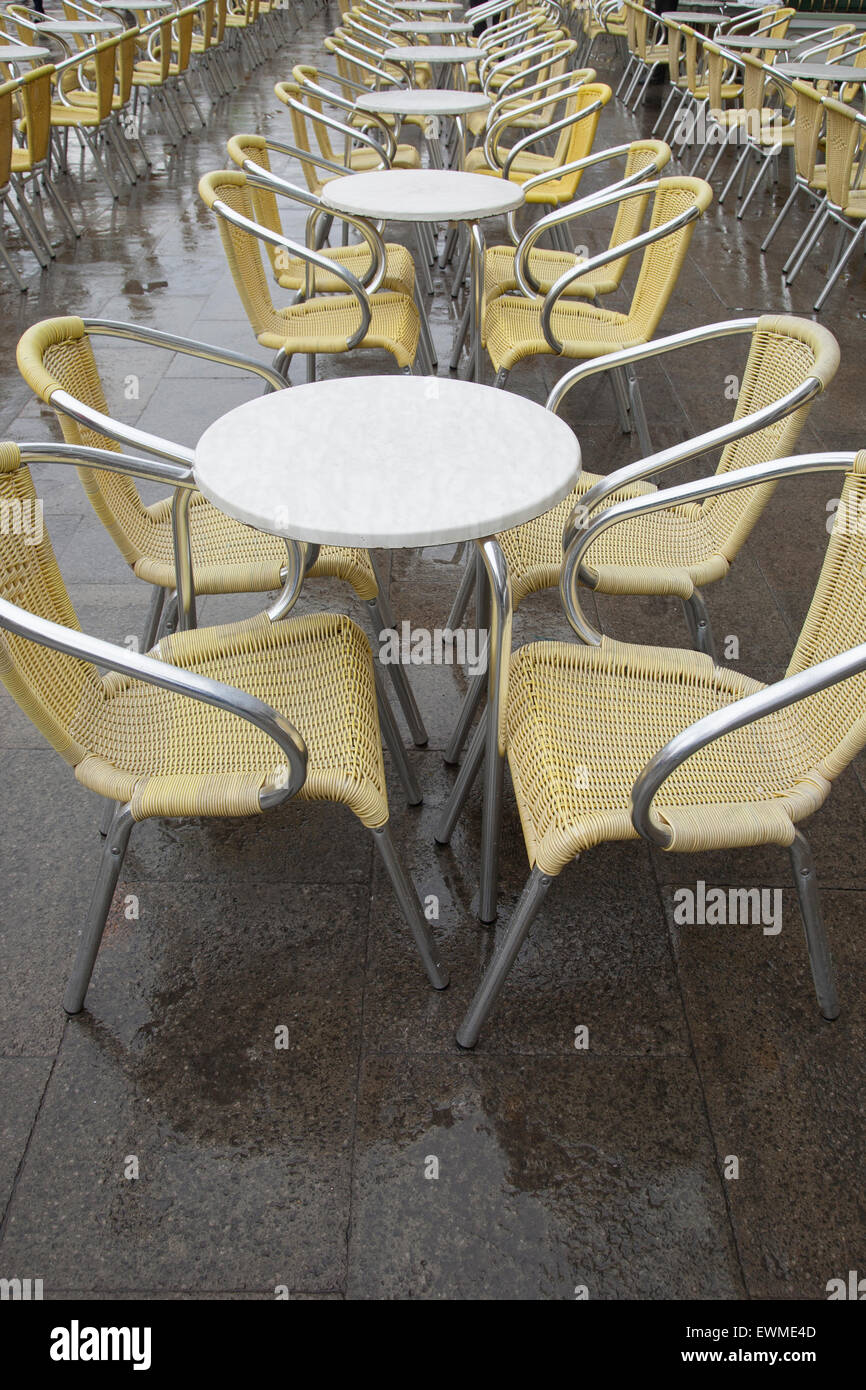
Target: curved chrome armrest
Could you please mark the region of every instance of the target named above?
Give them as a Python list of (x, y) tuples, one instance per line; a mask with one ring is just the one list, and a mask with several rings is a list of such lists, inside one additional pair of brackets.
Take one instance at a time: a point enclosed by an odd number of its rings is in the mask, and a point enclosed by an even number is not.
[(275, 389), (283, 389), (286, 381), (274, 369), (240, 353), (222, 347), (158, 330), (111, 320), (84, 318), (83, 322), (88, 334), (122, 338), (199, 358), (253, 373), (264, 380)]
[(289, 769), (277, 768), (258, 794), (261, 810), (273, 807), (295, 795), (302, 787), (306, 778), (307, 750), (302, 736), (283, 715), (247, 692), (187, 669), (127, 649), (42, 618), (0, 598), (0, 627), (22, 638), (226, 711), (254, 725), (271, 738), (287, 761)]
[[(590, 71), (586, 69), (576, 69), (551, 76), (528, 85), (521, 80), (547, 69), (562, 58), (570, 56), (566, 53), (559, 54), (553, 53), (546, 56), (539, 62), (512, 75), (499, 87), (496, 101), (493, 110), (524, 97), (529, 96), (558, 84), (567, 84), (575, 78), (576, 74)], [(559, 39), (558, 43), (564, 46), (566, 42)], [(585, 77), (578, 80), (586, 81)], [(552, 95), (549, 100), (554, 101)]]
[[(546, 340), (552, 351), (557, 354), (562, 352), (562, 345), (553, 334), (551, 326), (551, 315), (558, 299), (573, 281), (602, 267), (668, 236), (700, 217), (701, 209), (696, 205), (692, 205), (667, 222), (643, 232), (614, 248), (610, 248), (565, 272), (553, 285), (544, 300), (541, 313), (541, 326)], [(599, 201), (595, 206), (603, 206), (605, 202), (621, 201), (653, 190), (658, 186), (657, 181), (650, 184), (639, 184), (624, 191), (620, 190), (614, 197)]]
[[(298, 112), (313, 125), (322, 124), (352, 141), (367, 145), (381, 158), (383, 168), (389, 168), (391, 161), (385, 149), (372, 137), (354, 127), (348, 126), (323, 112), (317, 111), (285, 93), (282, 99), (289, 108)], [(338, 166), (343, 174), (347, 172), (346, 166)]]
[(632, 824), (642, 837), (661, 848), (670, 848), (672, 841), (671, 831), (653, 810), (653, 802), (663, 784), (681, 764), (709, 744), (734, 731), (863, 672), (866, 667), (866, 642), (849, 649), (804, 670), (791, 675), (704, 717), (683, 731), (657, 752), (641, 771), (632, 788), (630, 803)]
[(17, 444), (22, 463), (71, 465), (118, 473), (149, 482), (162, 482), (172, 487), (193, 491), (196, 487), (191, 464), (142, 458), (87, 446), (54, 442)]
[[(405, 85), (412, 86), (411, 77), (407, 83), (402, 82), (394, 75), (385, 71), (384, 67), (372, 63), (340, 46), (337, 40), (329, 39), (326, 46), (328, 51), (359, 68), (368, 72), (380, 82), (399, 88)], [(362, 84), (349, 84), (357, 87), (359, 91), (365, 91), (370, 90)], [(337, 79), (342, 82), (349, 82), (349, 80), (341, 77)]]
[[(308, 245), (314, 245), (314, 230), (319, 219), (325, 216), (334, 218), (355, 228), (367, 243), (371, 251), (370, 265), (361, 282), (368, 294), (375, 293), (380, 288), (386, 272), (386, 250), (383, 239), (373, 224), (366, 219), (339, 212), (326, 206), (320, 198), (284, 180), (250, 160), (245, 160), (242, 167), (247, 176), (248, 184), (273, 193), (278, 193), (309, 206), (312, 210), (308, 224)], [(307, 284), (307, 295), (311, 294), (311, 283)]]
[[(503, 177), (509, 177), (511, 168), (517, 157), (532, 145), (546, 137), (568, 128), (591, 116), (602, 109), (605, 103), (598, 99), (578, 111), (564, 116), (538, 131), (532, 132), (515, 143), (509, 150), (503, 169)], [(547, 172), (547, 180), (563, 176), (558, 169), (553, 168)], [(536, 175), (539, 182), (546, 181)], [(546, 101), (542, 100), (542, 105), (547, 105)]]
[[(593, 211), (600, 205), (599, 200), (603, 195), (615, 195), (641, 184), (660, 172), (661, 165), (655, 160), (599, 191), (562, 208), (556, 208), (542, 217), (524, 234), (515, 256), (515, 275), (521, 292), (531, 299), (542, 292), (531, 274), (529, 259), (532, 248), (543, 233), (554, 226), (568, 222), (588, 211)], [(562, 167), (562, 173), (613, 158), (617, 154), (628, 153), (631, 146), (623, 146)]]
[(539, 44), (534, 35), (529, 37), (526, 43), (513, 45), (510, 49), (502, 53), (493, 53), (479, 62), (478, 74), (483, 90), (488, 91), (488, 81), (492, 79), (493, 74), (516, 67), (519, 72), (523, 72), (531, 60), (542, 55), (548, 55), (548, 61), (556, 61), (551, 55), (553, 51), (562, 41), (561, 37), (549, 38)]
[[(386, 146), (386, 156), (389, 166), (396, 153), (397, 143), (391, 130), (379, 116), (372, 112), (358, 111), (353, 103), (308, 78), (304, 77), (300, 85), (302, 89), (311, 93), (338, 108), (347, 112), (354, 117), (361, 116), (377, 127), (385, 138)], [(344, 129), (356, 129), (353, 127), (345, 127)]]
[(576, 531), (564, 556), (560, 579), (560, 596), (566, 616), (573, 629), (586, 645), (599, 645), (602, 637), (582, 613), (578, 595), (580, 585), (593, 589), (597, 583), (598, 575), (582, 562), (583, 557), (604, 530), (641, 515), (708, 499), (725, 493), (772, 482), (802, 473), (826, 472), (849, 468), (856, 455), (851, 452), (841, 453), (789, 456), (702, 478), (619, 502), (597, 513), (583, 531)]
[(344, 266), (247, 218), (218, 199), (213, 204), (214, 212), (231, 224), (270, 244), (286, 250), (310, 264), (341, 279), (358, 302), (361, 318), (358, 329), (347, 339), (348, 351), (356, 347), (366, 334), (370, 324), (372, 312), (367, 293), (360, 281)]
[[(507, 162), (504, 166), (498, 156), (498, 142), (501, 132), (533, 112), (538, 111), (576, 95), (584, 84), (582, 80), (565, 89), (554, 98), (544, 95), (517, 106), (511, 104), (494, 119), (489, 119), (483, 146), (484, 157), (490, 167), (501, 170), (510, 166)], [(585, 112), (576, 112), (555, 124), (551, 124), (536, 132), (531, 133), (508, 151), (509, 156), (530, 144), (582, 117)]]

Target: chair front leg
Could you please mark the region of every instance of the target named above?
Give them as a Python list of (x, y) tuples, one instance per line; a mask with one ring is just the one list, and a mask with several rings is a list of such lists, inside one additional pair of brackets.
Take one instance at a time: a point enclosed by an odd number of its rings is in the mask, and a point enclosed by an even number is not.
[(461, 1048), (472, 1049), (476, 1044), (481, 1028), (502, 991), (506, 980), (551, 884), (553, 878), (542, 873), (536, 865), (532, 870), (500, 946), (483, 977), (470, 1006), (456, 1034), (456, 1041)]
[(133, 825), (131, 809), (128, 804), (117, 808), (105, 841), (87, 919), (78, 950), (75, 963), (63, 999), (63, 1008), (69, 1015), (81, 1012), (88, 987)]
[(791, 862), (808, 948), (811, 970), (821, 1014), (829, 1022), (839, 1017), (840, 1010), (830, 949), (823, 926), (817, 877), (811, 847), (799, 829), (790, 847)]
[(389, 876), (396, 896), (411, 931), (428, 977), (433, 987), (438, 990), (446, 988), (449, 982), (448, 972), (441, 963), (437, 945), (423, 911), (416, 891), (405, 871), (394, 846), (388, 823), (383, 826), (373, 829), (371, 833)]

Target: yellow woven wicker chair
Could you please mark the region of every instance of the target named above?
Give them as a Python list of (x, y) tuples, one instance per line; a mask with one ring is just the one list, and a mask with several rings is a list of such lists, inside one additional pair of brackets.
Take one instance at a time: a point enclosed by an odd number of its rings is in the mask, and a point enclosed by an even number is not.
[[(22, 217), (12, 203), (8, 205), (32, 249), (38, 244), (39, 249), (34, 251), (43, 267), (54, 254), (39, 191), (44, 189), (65, 226), (74, 238), (80, 235), (50, 173), (50, 152), (52, 84), (55, 70), (51, 64), (25, 71), (17, 80), (4, 85), (0, 90), (14, 96), (22, 117), (18, 129), (20, 143), (12, 144), (10, 175), (17, 194)], [(29, 185), (34, 203), (29, 203), (26, 196)], [(8, 179), (0, 175), (0, 182), (6, 183)]]
[[(2, 528), (0, 544), (0, 677), (13, 698), (70, 766), (81, 784), (118, 804), (105, 843), (87, 921), (63, 1001), (69, 1014), (81, 1010), (133, 824), (148, 818), (252, 816), (294, 798), (342, 803), (372, 832), (433, 987), (443, 988), (448, 982), (415, 891), (400, 862), (390, 835), (373, 658), (365, 636), (347, 616), (324, 614), (273, 622), (265, 615), (230, 625), (184, 632), (165, 639), (147, 656), (83, 635), (45, 533), (38, 541)], [(66, 445), (0, 446), (0, 496), (7, 505), (34, 506), (35, 491), (26, 461), (83, 462), (80, 451)], [(191, 487), (191, 470), (93, 450), (87, 456), (88, 467), (124, 468), (128, 476), (169, 481), (174, 487)], [(383, 722), (391, 717), (382, 701)]]
[[(231, 137), (227, 143), (228, 154), (237, 167), (249, 175), (253, 165), (266, 174), (272, 174), (269, 150), (281, 154), (290, 153), (293, 147), (252, 134), (239, 134)], [(398, 243), (386, 243), (386, 266), (382, 287), (408, 295), (413, 295), (415, 283), (415, 266), (409, 250)], [(298, 257), (290, 257), (268, 242), (266, 249), (276, 281), (285, 290), (303, 290), (307, 282), (308, 263)], [(323, 256), (344, 266), (363, 283), (368, 282), (375, 270), (375, 262), (366, 241), (345, 247), (321, 249)], [(276, 192), (252, 183), (256, 221), (281, 235), (283, 231)], [(312, 287), (314, 293), (342, 293), (346, 284), (331, 272), (314, 266), (312, 270)], [(303, 199), (311, 207), (318, 207), (328, 214), (328, 209), (311, 193)], [(303, 195), (296, 189), (294, 195), (300, 201)], [(279, 180), (281, 187), (289, 187), (284, 180)]]
[[(866, 194), (859, 171), (862, 166), (862, 154), (866, 139), (866, 119), (860, 111), (831, 97), (823, 97), (823, 103), (826, 113), (827, 190), (822, 216), (810, 239), (807, 252), (828, 220), (835, 222), (838, 228), (838, 242), (826, 283), (814, 304), (815, 313), (820, 311), (846, 265), (866, 234)], [(842, 251), (846, 231), (849, 237), (848, 246)], [(855, 160), (861, 162), (855, 174)]]
[[(233, 136), (228, 143), (228, 154), (246, 176), (252, 191), (256, 220), (278, 236), (283, 234), (277, 196), (287, 197), (311, 209), (307, 224), (306, 244), (320, 250), (325, 261), (332, 260), (356, 277), (364, 286), (369, 286), (377, 273), (377, 259), (367, 240), (367, 223), (344, 215), (341, 219), (346, 233), (351, 225), (362, 233), (362, 241), (335, 250), (318, 246), (334, 215), (317, 196), (275, 175), (270, 166), (269, 150), (284, 154), (296, 154), (295, 147), (253, 136)], [(414, 260), (408, 249), (396, 243), (386, 243), (383, 288), (413, 298), (419, 317), (419, 361), (425, 374), (435, 372), (437, 357), (422, 295), (416, 285)], [(277, 284), (300, 295), (345, 292), (345, 283), (333, 271), (292, 256), (268, 242), (266, 248)]]
[[(814, 85), (795, 79), (792, 83), (795, 105), (794, 138), (793, 148), (795, 168), (795, 176), (789, 196), (760, 247), (762, 253), (766, 251), (801, 193), (805, 193), (812, 203), (818, 202), (817, 219), (820, 215), (827, 188), (827, 171), (825, 163), (819, 164), (818, 157), (825, 114), (820, 93)], [(811, 218), (802, 238), (798, 240), (783, 268), (783, 276), (796, 265), (801, 245), (806, 244), (813, 222)]]
[(784, 679), (771, 686), (715, 665), (705, 654), (603, 641), (599, 647), (535, 641), (512, 655), (503, 736), (531, 869), (529, 880), (456, 1036), (461, 1047), (473, 1047), (551, 884), (565, 866), (599, 843), (643, 838), (665, 850), (685, 853), (771, 844), (789, 848), (819, 1006), (825, 1019), (838, 1017), (839, 1007), (830, 953), (823, 927), (813, 856), (798, 823), (821, 806), (838, 776), (866, 742), (866, 597), (862, 582), (866, 558), (864, 527), (843, 520), (861, 517), (866, 506), (866, 452), (784, 458), (622, 502), (597, 518), (571, 548), (561, 588), (570, 619), (579, 611), (575, 579), (583, 557), (605, 531), (652, 510), (673, 508), (795, 475), (848, 468), (840, 510), (811, 606)]
[[(568, 88), (580, 80), (594, 81), (597, 73), (591, 68), (584, 68), (573, 71), (568, 70), (568, 60), (574, 56), (577, 46), (573, 40), (559, 40), (538, 59), (516, 73), (510, 74), (498, 87), (494, 104), (488, 111), (469, 113), (465, 119), (466, 129), (474, 136), (479, 136), (508, 108), (515, 110), (515, 118), (510, 124), (510, 129), (528, 131), (545, 129), (554, 120), (556, 104)], [(537, 107), (529, 105), (543, 95), (547, 101)]]
[[(192, 612), (178, 611), (177, 574), (172, 497), (145, 506), (132, 479), (119, 473), (81, 468), (78, 476), (94, 510), (137, 577), (155, 587), (142, 646), (147, 651), (160, 632), (195, 623), (194, 594), (265, 593), (282, 587), (287, 554), (281, 541), (236, 522), (196, 492), (191, 495), (188, 517), (193, 584)], [(280, 388), (283, 379), (271, 369), (222, 348), (135, 326), (108, 321), (68, 317), (39, 322), (26, 331), (18, 343), (17, 360), (22, 376), (37, 396), (55, 410), (66, 443), (118, 452), (121, 443), (133, 448), (158, 449), (160, 455), (187, 465), (191, 458), (188, 449), (125, 425), (111, 417), (91, 340), (122, 338), (164, 350), (216, 361), (263, 379), (266, 390)], [(305, 571), (305, 579), (336, 578), (351, 585), (368, 614), (374, 636), (395, 621), (368, 550), (323, 545)], [(427, 732), (404, 669), (394, 664), (388, 671), (414, 743), (422, 747), (427, 741)]]
[[(28, 208), (23, 201), (23, 195), (19, 195), (20, 201), (16, 202), (11, 181), (14, 117), (13, 100), (18, 90), (18, 82), (14, 80), (0, 84), (0, 213), (4, 208), (9, 210), (42, 269), (47, 268), (49, 258), (40, 229), (34, 224)], [(17, 288), (24, 293), (28, 287), (10, 257), (6, 248), (0, 224), (0, 256)]]
[[(488, 306), (484, 323), (487, 350), (496, 372), (495, 385), (503, 387), (512, 368), (527, 357), (551, 353), (570, 358), (590, 358), (647, 342), (652, 337), (674, 289), (689, 246), (694, 225), (712, 201), (712, 188), (703, 180), (677, 176), (608, 193), (573, 204), (574, 216), (643, 196), (648, 187), (654, 194), (649, 230), (615, 248), (593, 257), (559, 277), (545, 297), (499, 296)], [(627, 312), (609, 310), (586, 302), (564, 299), (569, 282), (593, 274), (620, 256), (644, 248), (639, 274)], [(638, 390), (633, 386), (630, 407), (645, 453), (652, 451)]]
[[(289, 108), (295, 142), (299, 149), (319, 156), (318, 162), (304, 160), (302, 166), (311, 192), (320, 195), (324, 184), (334, 177), (344, 176), (348, 172), (362, 172), (385, 167), (420, 168), (420, 154), (413, 145), (397, 145), (392, 159), (386, 149), (369, 134), (344, 124), (322, 110), (321, 102), (296, 82), (281, 81), (273, 88), (281, 102)], [(327, 135), (330, 128), (352, 147), (346, 155), (335, 152)], [(317, 173), (317, 164), (328, 171), (327, 175)]]
[[(574, 215), (570, 206), (561, 211), (549, 213), (520, 239), (517, 233), (514, 214), (508, 217), (507, 226), (513, 244), (487, 247), (484, 261), (483, 314), (489, 304), (500, 295), (520, 290), (517, 274), (518, 248), (522, 249), (526, 285), (545, 295), (559, 279), (587, 257), (576, 255), (569, 245), (562, 224)], [(615, 159), (626, 158), (623, 176), (614, 187), (622, 188), (645, 180), (660, 172), (670, 160), (670, 148), (661, 141), (647, 140), (634, 142), (591, 155), (572, 166), (580, 178), (585, 168), (595, 167)], [(565, 291), (567, 297), (591, 300), (616, 292), (630, 260), (627, 254), (604, 266), (597, 274), (580, 277), (568, 285)], [(650, 195), (648, 191), (641, 196), (620, 204), (609, 241), (609, 248), (617, 247), (634, 238), (640, 232)], [(455, 341), (450, 366), (455, 371), (469, 327), (470, 307), (468, 303)], [(540, 248), (534, 243), (548, 230), (559, 249)]]
[[(732, 422), (602, 476), (584, 469), (570, 497), (546, 514), (496, 537), (507, 561), (514, 610), (526, 596), (560, 584), (564, 551), (573, 535), (604, 508), (630, 497), (648, 496), (656, 491), (655, 474), (721, 449), (716, 472), (720, 475), (791, 453), (796, 446), (814, 399), (830, 385), (838, 366), (839, 348), (832, 334), (810, 321), (788, 316), (764, 316), (760, 318), (725, 321), (658, 339), (643, 347), (596, 359), (565, 374), (550, 395), (546, 407), (556, 413), (568, 393), (596, 373), (631, 369), (636, 362), (688, 349), (692, 352), (703, 343), (749, 334), (750, 343)], [(773, 488), (770, 484), (702, 504), (643, 514), (603, 537), (580, 574), (581, 581), (598, 593), (640, 595), (675, 595), (681, 599), (693, 645), (716, 660), (711, 624), (700, 586), (724, 577), (769, 502)], [(484, 681), (471, 680), (445, 758), (456, 763), (476, 710), (484, 697)], [(462, 623), (471, 592), (473, 572), (466, 569), (446, 625), (454, 631)], [(599, 642), (600, 635), (589, 626), (580, 634), (589, 645)]]
[[(565, 115), (541, 130), (523, 137), (508, 149), (496, 144), (502, 129), (510, 122), (508, 112), (488, 130), (483, 147), (478, 147), (467, 154), (465, 164), (466, 170), (495, 177), (505, 177), (523, 185), (525, 203), (559, 207), (574, 200), (581, 173), (572, 167), (591, 154), (601, 111), (610, 100), (611, 90), (606, 84), (581, 81), (567, 99)], [(528, 147), (558, 132), (558, 142), (553, 155), (532, 154)]]
[(627, 106), (634, 95), (634, 110), (645, 98), (653, 75), (668, 62), (669, 54), (667, 34), (660, 16), (630, 0), (626, 0), (626, 8), (634, 11), (634, 37), (636, 62), (634, 74), (623, 99)]
[[(524, 243), (524, 275), (539, 294), (547, 294), (557, 280), (589, 257), (576, 255), (565, 243), (559, 251), (539, 247), (534, 243), (543, 233), (530, 231), (522, 240), (515, 237), (512, 245), (491, 246), (485, 252), (485, 304), (502, 294), (520, 289), (516, 267), (518, 246)], [(670, 148), (661, 141), (646, 138), (588, 156), (582, 163), (584, 168), (596, 167), (615, 159), (624, 159), (623, 178), (616, 183), (616, 188), (650, 179), (667, 165), (671, 156)], [(626, 255), (606, 264), (599, 273), (581, 277), (568, 283), (564, 296), (591, 300), (614, 293), (620, 285), (630, 257)], [(618, 247), (637, 236), (642, 225), (650, 195), (648, 189), (642, 196), (620, 203), (608, 243), (609, 249)], [(541, 219), (555, 237), (569, 213), (554, 212)], [(509, 230), (513, 229), (513, 219), (509, 220)]]
[[(275, 365), (285, 375), (292, 355), (300, 352), (308, 357), (308, 379), (314, 379), (316, 354), (341, 354), (356, 348), (374, 348), (390, 352), (403, 372), (411, 373), (418, 345), (420, 329), (418, 310), (410, 297), (392, 292), (368, 292), (347, 269), (256, 223), (251, 189), (241, 171), (216, 171), (202, 176), (198, 189), (204, 203), (215, 212), (226, 256), (239, 294), (259, 343), (275, 351)], [(341, 277), (350, 293), (310, 299), (278, 310), (273, 304), (258, 243), (269, 241), (286, 252)], [(376, 239), (381, 252), (380, 269), (374, 287), (385, 268), (384, 243), (368, 225), (367, 240)]]
[[(52, 129), (65, 131), (75, 129), (93, 157), (94, 164), (114, 199), (119, 198), (118, 190), (101, 150), (98, 137), (102, 136), (109, 147), (116, 144), (112, 129), (117, 39), (109, 39), (97, 44), (88, 51), (94, 66), (95, 84), (95, 101), (88, 100), (86, 104), (75, 104), (72, 98), (75, 89), (89, 93), (89, 88), (81, 79), (81, 67), (87, 60), (81, 53), (56, 65), (58, 100), (51, 103), (50, 116)], [(76, 83), (71, 89), (67, 85), (71, 77)]]

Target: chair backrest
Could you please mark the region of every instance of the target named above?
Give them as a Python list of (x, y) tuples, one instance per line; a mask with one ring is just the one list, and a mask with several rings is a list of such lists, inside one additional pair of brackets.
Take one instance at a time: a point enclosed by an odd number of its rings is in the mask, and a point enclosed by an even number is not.
[(137, 53), (138, 32), (137, 28), (126, 29), (117, 40), (117, 92), (122, 104), (126, 105), (131, 99), (133, 84), (134, 69)]
[[(89, 407), (107, 415), (111, 414), (85, 325), (80, 318), (71, 316), (42, 321), (28, 328), (19, 341), (16, 354), (20, 374), (38, 397), (48, 405), (53, 391), (62, 389)], [(78, 468), (78, 474), (88, 498), (128, 563), (132, 565), (152, 548), (146, 541), (153, 529), (152, 520), (132, 478), (106, 471)], [(114, 441), (58, 411), (57, 416), (65, 442), (119, 452), (121, 447)]]
[(193, 34), (198, 5), (191, 5), (177, 11), (174, 17), (176, 27), (175, 32), (174, 59), (179, 73), (185, 72), (189, 65), (191, 53)]
[[(628, 314), (627, 341), (646, 342), (652, 337), (676, 285), (691, 239), (695, 224), (693, 220), (646, 246)], [(701, 216), (711, 202), (713, 195), (711, 187), (705, 180), (684, 176), (662, 178), (655, 193), (649, 227), (651, 231), (696, 206)]]
[(17, 80), (11, 80), (0, 85), (0, 190), (6, 189), (10, 181), (13, 138), (13, 98), (19, 87)]
[[(817, 585), (786, 674), (795, 674), (866, 640), (866, 590), (863, 583), (866, 561), (866, 451), (860, 451), (845, 479), (842, 494)], [(797, 723), (808, 728), (812, 745), (822, 758), (816, 770), (830, 779), (838, 775), (861, 749), (866, 739), (866, 675), (861, 674), (813, 695), (796, 706)]]
[(701, 37), (696, 30), (687, 25), (682, 25), (682, 32), (684, 39), (685, 73), (688, 89), (693, 96), (703, 84), (703, 72), (702, 68), (703, 48)]
[[(261, 243), (256, 236), (217, 217), (218, 228), (235, 285), (256, 336), (271, 332), (279, 334), (281, 319), (273, 303), (261, 253)], [(256, 223), (256, 208), (245, 174), (239, 170), (221, 170), (206, 174), (200, 179), (198, 187), (201, 198), (210, 209), (218, 201)]]
[(118, 44), (118, 38), (111, 38), (98, 43), (91, 50), (95, 73), (96, 89), (96, 114), (100, 122), (105, 120), (112, 114)]
[[(560, 131), (556, 149), (552, 157), (551, 167), (562, 166), (586, 157), (591, 153), (596, 135), (601, 112), (600, 108)], [(602, 108), (611, 100), (612, 89), (604, 83), (584, 82), (566, 103), (566, 114), (571, 115), (587, 110), (593, 103), (600, 102)], [(570, 200), (574, 197), (581, 177), (580, 171), (564, 176), (560, 183), (560, 196)]]
[(858, 113), (852, 108), (834, 98), (822, 97), (822, 103), (826, 112), (826, 128), (827, 192), (830, 200), (837, 208), (844, 208), (850, 200), (853, 167), (863, 136), (863, 128), (857, 119)]
[(154, 60), (143, 60), (158, 62), (159, 66), (158, 80), (160, 85), (164, 83), (168, 76), (172, 58), (173, 39), (172, 35), (173, 15), (168, 15), (163, 18), (154, 26), (158, 37), (152, 46), (157, 55)]
[[(227, 143), (228, 154), (240, 170), (246, 160), (252, 161), (270, 173), (271, 167), (266, 138), (252, 134), (240, 134), (231, 137)], [(274, 193), (264, 188), (253, 186), (251, 190), (256, 221), (279, 234), (283, 234), (283, 230), (277, 197)], [(275, 275), (279, 276), (279, 249), (266, 242), (265, 248)]]
[[(70, 765), (75, 766), (86, 757), (88, 724), (105, 698), (100, 675), (90, 663), (31, 642), (0, 629), (0, 679), (21, 709)], [(4, 599), (41, 617), (80, 632), (80, 626), (62, 578), (49, 539), (42, 526), (0, 526), (0, 594)], [(37, 517), (38, 500), (29, 470), (21, 465), (19, 449), (12, 443), (1, 443), (0, 448), (0, 508), (13, 517)]]
[(745, 111), (757, 113), (763, 109), (767, 75), (764, 64), (749, 53), (743, 52), (736, 60), (743, 66), (743, 84), (742, 105)]
[(682, 26), (669, 18), (664, 21), (666, 29), (668, 53), (668, 67), (671, 81), (675, 83), (680, 75), (680, 69), (683, 58), (684, 35)]
[(820, 138), (824, 120), (824, 109), (820, 93), (814, 86), (796, 78), (792, 84), (795, 95), (794, 154), (796, 175), (807, 183), (811, 183), (815, 172)]
[(26, 146), (32, 167), (40, 164), (48, 157), (51, 131), (51, 116), (52, 86), (55, 70), (54, 65), (45, 65), (23, 73), (18, 80), (19, 93), (24, 117), (23, 130)]
[[(817, 378), (825, 391), (835, 377), (840, 357), (837, 341), (827, 329), (811, 321), (786, 315), (763, 316), (753, 330), (748, 359), (744, 370), (733, 418), (738, 420), (780, 400), (810, 378)], [(719, 552), (731, 561), (744, 542), (777, 486), (771, 483), (705, 500), (701, 505), (716, 537)], [(811, 408), (811, 401), (779, 421), (724, 447), (716, 470), (717, 474), (793, 454)]]
[[(662, 140), (648, 139), (631, 142), (621, 177), (629, 177), (643, 170), (647, 171), (645, 178), (651, 179), (670, 162), (671, 150)], [(619, 204), (608, 245), (609, 249), (621, 245), (638, 234), (642, 226), (650, 196), (648, 192)], [(611, 293), (620, 284), (630, 259), (630, 252), (604, 267), (602, 271), (590, 276), (586, 286), (598, 284), (600, 273), (609, 284)], [(573, 282), (573, 288), (581, 288), (581, 279)]]

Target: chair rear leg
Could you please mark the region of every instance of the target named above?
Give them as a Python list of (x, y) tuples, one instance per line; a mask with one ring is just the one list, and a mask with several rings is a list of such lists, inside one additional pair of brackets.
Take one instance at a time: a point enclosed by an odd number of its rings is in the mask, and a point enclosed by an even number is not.
[[(425, 746), (428, 741), (428, 734), (403, 666), (399, 664), (392, 664), (389, 669), (393, 686), (414, 742), (418, 746)], [(395, 628), (393, 615), (385, 595), (380, 591), (378, 597), (367, 601), (371, 624), (374, 634), (377, 639), (383, 630)]]
[(812, 974), (821, 1014), (829, 1022), (839, 1017), (840, 1010), (830, 949), (823, 926), (817, 877), (811, 848), (803, 834), (797, 829), (790, 851), (793, 874), (806, 936)]
[(532, 870), (500, 946), (486, 972), (456, 1035), (457, 1044), (462, 1048), (471, 1050), (476, 1044), (481, 1028), (502, 991), (504, 984), (550, 886), (553, 878), (542, 873), (537, 866)]
[(428, 977), (433, 987), (438, 990), (446, 988), (449, 982), (448, 973), (441, 962), (437, 945), (423, 911), (416, 891), (405, 871), (394, 846), (389, 827), (387, 823), (371, 832), (392, 884), (395, 894), (411, 931)]
[(716, 663), (717, 655), (711, 624), (704, 599), (699, 589), (695, 588), (690, 598), (683, 601), (686, 619), (695, 649), (707, 655)]
[(77, 1014), (82, 1008), (104, 930), (106, 920), (123, 862), (133, 824), (131, 809), (128, 804), (117, 808), (105, 842), (83, 934), (79, 946), (74, 966), (63, 997), (63, 1008), (69, 1014)]
[(486, 747), (487, 727), (487, 710), (485, 709), (478, 723), (446, 804), (442, 811), (434, 833), (434, 838), (439, 845), (449, 844), (452, 833), (483, 762)]
[(374, 655), (373, 661), (380, 725), (383, 739), (393, 761), (405, 793), (409, 806), (421, 805), (423, 798), (415, 774), (409, 763), (404, 745), (391, 707), (384, 690), (379, 663)]

